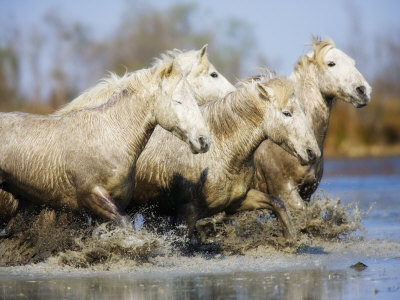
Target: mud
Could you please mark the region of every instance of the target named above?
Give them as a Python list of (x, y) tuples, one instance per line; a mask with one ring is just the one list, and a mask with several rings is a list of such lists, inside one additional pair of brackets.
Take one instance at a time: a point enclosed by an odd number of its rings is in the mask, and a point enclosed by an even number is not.
[(11, 235), (0, 240), (0, 266), (4, 267), (43, 263), (70, 270), (82, 269), (99, 270), (112, 270), (127, 266), (131, 267), (148, 264), (165, 264), (165, 258), (174, 256), (189, 257), (196, 255), (215, 258), (227, 255), (243, 255), (262, 248), (264, 253), (284, 253), (291, 254), (309, 252), (314, 244), (326, 240), (335, 241), (356, 238), (351, 234), (360, 229), (361, 213), (356, 205), (341, 205), (339, 201), (320, 194), (315, 197), (304, 214), (292, 214), (294, 226), (297, 230), (297, 239), (289, 242), (284, 239), (280, 225), (275, 216), (267, 210), (241, 213), (233, 216), (218, 215), (197, 221), (198, 240), (194, 246), (188, 244), (182, 227), (172, 229), (166, 220), (159, 219), (157, 228), (146, 228), (138, 225), (139, 230), (124, 229), (110, 224), (92, 220), (84, 215), (77, 217), (69, 212), (60, 212), (46, 208), (34, 211), (26, 210), (18, 213), (12, 220), (7, 230)]

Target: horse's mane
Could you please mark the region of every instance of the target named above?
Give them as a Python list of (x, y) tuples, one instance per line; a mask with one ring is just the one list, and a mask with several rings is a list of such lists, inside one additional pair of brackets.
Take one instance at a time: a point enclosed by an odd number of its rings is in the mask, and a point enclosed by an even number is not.
[(198, 58), (198, 62), (201, 67), (205, 69), (209, 69), (210, 63), (207, 57), (207, 53), (204, 53), (200, 61), (199, 50), (195, 50), (183, 51), (175, 48), (175, 49), (166, 51), (160, 55), (160, 57), (153, 59), (153, 66), (157, 66), (158, 64), (162, 64), (169, 60), (173, 60), (177, 61), (181, 68), (183, 73), (186, 74), (190, 73), (193, 66), (193, 57)]
[(279, 88), (275, 90), (277, 100), (278, 99), (283, 100), (283, 102), (278, 104), (285, 105), (291, 94), (293, 93), (292, 86), (287, 78), (280, 76), (274, 71), (272, 71), (266, 67), (260, 67), (256, 69), (260, 71), (260, 74), (248, 77), (240, 81), (236, 85), (236, 89), (243, 85), (244, 82), (248, 82), (257, 81), (262, 84), (265, 84), (269, 82), (269, 84)]
[(266, 67), (259, 67), (255, 69), (261, 72), (259, 74), (244, 78), (237, 83), (235, 84), (236, 88), (240, 87), (244, 81), (245, 82), (258, 81), (265, 82), (272, 79), (277, 78), (278, 76), (276, 72), (271, 70)]
[(148, 89), (153, 75), (161, 68), (168, 64), (172, 63), (175, 58), (182, 52), (176, 48), (174, 50), (161, 54), (160, 58), (155, 58), (154, 61), (150, 67), (132, 72), (126, 72), (122, 77), (110, 71), (108, 76), (100, 80), (98, 84), (84, 92), (65, 106), (54, 113), (57, 115), (79, 110), (90, 107), (95, 107), (103, 104), (111, 97), (115, 90), (141, 91)]
[(175, 48), (176, 49), (170, 50), (168, 50), (161, 54), (160, 53), (160, 57), (157, 57), (153, 58), (153, 60), (152, 67), (156, 67), (159, 65), (161, 65), (168, 61), (171, 61), (175, 59), (184, 53), (183, 51)]
[(313, 51), (309, 54), (304, 55), (301, 57), (299, 59), (295, 66), (294, 70), (297, 71), (300, 69), (305, 68), (310, 65), (313, 64), (320, 68), (324, 66), (324, 58), (327, 52), (333, 48), (335, 48), (335, 46), (334, 42), (330, 39), (325, 40), (321, 40), (321, 39), (313, 36), (312, 39), (312, 45)]
[(293, 91), (287, 88), (288, 79), (277, 77), (272, 73), (268, 73), (269, 75), (265, 78), (260, 77), (260, 80), (251, 80), (247, 78), (238, 82), (236, 85), (237, 89), (220, 100), (215, 100), (202, 106), (203, 115), (206, 119), (210, 130), (214, 135), (218, 135), (223, 137), (243, 128), (244, 122), (249, 122), (256, 126), (263, 120), (265, 111), (265, 102), (261, 100), (257, 88), (257, 84), (267, 84), (270, 86), (278, 86), (278, 89), (274, 89), (277, 99), (282, 99), (285, 103), (288, 99), (287, 94), (291, 94)]

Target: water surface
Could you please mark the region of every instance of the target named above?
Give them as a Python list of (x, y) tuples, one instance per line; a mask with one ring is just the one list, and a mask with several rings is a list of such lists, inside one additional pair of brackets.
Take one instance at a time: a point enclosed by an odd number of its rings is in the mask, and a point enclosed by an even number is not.
[[(50, 263), (43, 263), (33, 266), (0, 268), (0, 299), (170, 299), (265, 299), (269, 298), (292, 299), (400, 299), (400, 157), (380, 159), (346, 160), (328, 160), (325, 169), (326, 175), (321, 183), (321, 187), (327, 195), (334, 198), (339, 197), (344, 204), (358, 202), (361, 209), (366, 210), (374, 203), (373, 209), (361, 221), (366, 231), (357, 233), (365, 238), (351, 241), (335, 242), (323, 241), (301, 250), (297, 254), (270, 249), (255, 249), (243, 255), (198, 255), (190, 256), (174, 255), (155, 257), (149, 262), (133, 266), (117, 265), (108, 272), (79, 269), (52, 270)], [(357, 270), (349, 267), (360, 261), (368, 266), (365, 270)]]

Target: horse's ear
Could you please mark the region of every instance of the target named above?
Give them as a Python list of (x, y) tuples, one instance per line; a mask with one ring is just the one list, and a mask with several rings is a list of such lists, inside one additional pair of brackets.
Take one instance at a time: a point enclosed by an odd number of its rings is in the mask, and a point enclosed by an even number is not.
[(207, 54), (207, 50), (208, 44), (205, 44), (200, 50), (200, 58)]
[(162, 79), (165, 75), (166, 71), (169, 67), (169, 65), (167, 66), (163, 66), (161, 70), (160, 69), (157, 75), (158, 79)]
[(164, 75), (166, 77), (168, 77), (172, 75), (174, 68), (174, 63), (172, 62), (167, 68)]
[(199, 51), (199, 62), (200, 64), (207, 61), (207, 50), (208, 44), (205, 44)]
[(268, 100), (268, 101), (274, 97), (274, 93), (273, 89), (272, 89), (257, 82), (257, 87), (259, 94), (260, 98), (266, 101)]
[(160, 78), (166, 77), (167, 78), (168, 78), (174, 75), (177, 75), (181, 72), (178, 69), (178, 67), (175, 62), (171, 62), (160, 71)]

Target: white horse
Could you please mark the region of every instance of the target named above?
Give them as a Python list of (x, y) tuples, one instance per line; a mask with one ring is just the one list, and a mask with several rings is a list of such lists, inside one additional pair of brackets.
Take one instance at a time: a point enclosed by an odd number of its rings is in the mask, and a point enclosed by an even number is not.
[[(327, 133), (332, 106), (335, 101), (341, 101), (353, 104), (357, 109), (366, 105), (370, 102), (371, 87), (355, 66), (354, 60), (335, 47), (333, 41), (321, 41), (313, 38), (313, 51), (299, 59), (290, 78), (294, 84), (296, 94), (304, 105), (320, 149), (322, 154), (325, 137)], [(304, 200), (308, 201), (317, 188), (322, 177), (323, 171), (323, 155), (317, 160), (306, 166), (301, 165), (296, 159), (267, 139), (258, 148), (255, 153), (254, 158), (256, 169), (255, 177), (253, 181), (253, 188), (262, 192), (278, 196), (292, 209), (305, 209)]]
[(132, 175), (136, 165), (136, 161), (157, 124), (171, 132), (189, 145), (193, 153), (207, 152), (209, 148), (210, 135), (195, 99), (185, 78), (173, 61), (169, 59), (151, 69), (138, 72), (122, 78), (112, 77), (86, 93), (102, 91), (96, 94), (103, 99), (102, 105), (59, 116), (46, 116), (18, 113), (0, 113), (0, 182), (3, 194), (11, 194), (16, 197), (57, 208), (65, 208), (76, 211), (86, 208), (96, 215), (125, 226), (132, 226), (122, 210), (131, 199), (133, 182)]
[[(234, 86), (230, 84), (228, 80), (218, 72), (214, 66), (209, 61), (207, 57), (207, 44), (199, 50), (193, 50), (185, 52), (176, 49), (171, 51), (168, 51), (155, 61), (154, 65), (149, 69), (140, 70), (126, 75), (120, 78), (114, 74), (107, 80), (85, 92), (67, 105), (53, 114), (61, 116), (87, 108), (93, 108), (106, 102), (115, 90), (124, 88), (125, 85), (137, 82), (137, 77), (149, 72), (153, 72), (162, 65), (169, 61), (173, 60), (187, 73), (186, 80), (192, 91), (198, 103), (203, 103), (215, 99), (222, 98), (227, 94), (235, 90)], [(18, 201), (12, 194), (0, 189), (0, 220), (6, 221), (11, 216), (15, 213), (18, 207)], [(156, 130), (165, 130), (161, 127), (157, 126)]]
[[(155, 59), (154, 65), (149, 70), (157, 68), (159, 64), (162, 64), (166, 61), (173, 59), (180, 67), (182, 71), (187, 74), (186, 79), (199, 105), (201, 105), (211, 100), (218, 99), (235, 90), (234, 86), (221, 74), (217, 70), (209, 61), (207, 57), (207, 45), (205, 45), (199, 50), (194, 50), (183, 52), (177, 49), (162, 54), (160, 58)], [(107, 101), (107, 97), (103, 97), (105, 93), (110, 95), (112, 88), (116, 88), (115, 84), (122, 83), (123, 81), (116, 80), (111, 87), (107, 84), (99, 85), (76, 98), (70, 102), (65, 106), (54, 113), (54, 115), (63, 115), (75, 111), (91, 107), (95, 107)], [(141, 70), (125, 75), (126, 80), (135, 79), (136, 73), (144, 72), (148, 70)], [(113, 73), (112, 78), (118, 78)]]
[[(305, 164), (319, 157), (320, 152), (309, 123), (295, 95), (291, 82), (283, 77), (269, 80), (242, 82), (236, 91), (219, 100), (212, 101), (202, 106), (202, 113), (213, 135), (213, 143), (209, 151), (202, 155), (194, 156), (184, 148), (182, 142), (164, 131), (155, 131), (156, 139), (148, 143), (138, 159), (135, 171), (134, 198), (130, 206), (134, 209), (141, 206), (153, 203), (160, 208), (160, 212), (180, 218), (188, 225), (189, 233), (193, 232), (196, 220), (226, 210), (230, 212), (268, 208), (276, 213), (283, 226), (285, 235), (290, 238), (295, 235), (285, 208), (280, 199), (252, 190), (250, 186), (254, 173), (252, 158), (254, 151), (266, 137), (283, 147)], [(242, 200), (253, 198), (250, 204), (243, 205)]]

